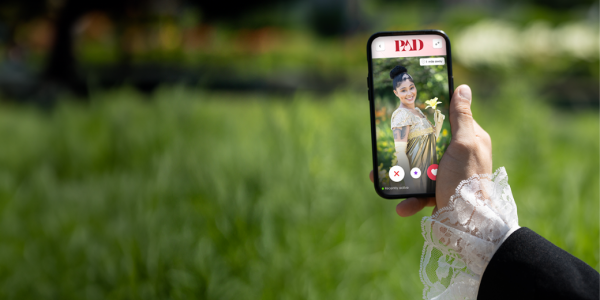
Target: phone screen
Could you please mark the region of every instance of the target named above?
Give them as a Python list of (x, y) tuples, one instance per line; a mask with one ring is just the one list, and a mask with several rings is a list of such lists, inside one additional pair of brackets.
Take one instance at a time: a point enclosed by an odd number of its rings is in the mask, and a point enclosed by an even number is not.
[(438, 165), (451, 139), (449, 119), (449, 104), (453, 88), (449, 39), (442, 31), (419, 31), (420, 34), (401, 32), (377, 33), (370, 38), (367, 48), (369, 64), (369, 95), (371, 110), (371, 120), (374, 172), (374, 182), (377, 193), (385, 198), (404, 198), (410, 196), (433, 196), (435, 193)]

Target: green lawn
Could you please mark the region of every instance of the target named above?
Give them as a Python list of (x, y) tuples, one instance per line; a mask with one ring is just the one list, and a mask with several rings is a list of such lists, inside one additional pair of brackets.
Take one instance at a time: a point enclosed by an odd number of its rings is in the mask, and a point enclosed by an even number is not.
[[(66, 101), (50, 114), (19, 106), (0, 105), (0, 224), (0, 298), (5, 299), (190, 299), (421, 299), (422, 287), (418, 271), (423, 242), (419, 222), (431, 209), (404, 220), (395, 214), (396, 202), (378, 198), (367, 175), (372, 166), (367, 94), (342, 91), (325, 97), (299, 93), (293, 97), (237, 93), (211, 93), (181, 88), (163, 88), (149, 98), (126, 89), (96, 94), (89, 105)], [(529, 227), (598, 270), (599, 220), (599, 112), (562, 113), (545, 105), (523, 85), (513, 82), (491, 99), (481, 101), (475, 88), (473, 106), (476, 120), (492, 135), (495, 167), (506, 166), (519, 213), (520, 225)]]

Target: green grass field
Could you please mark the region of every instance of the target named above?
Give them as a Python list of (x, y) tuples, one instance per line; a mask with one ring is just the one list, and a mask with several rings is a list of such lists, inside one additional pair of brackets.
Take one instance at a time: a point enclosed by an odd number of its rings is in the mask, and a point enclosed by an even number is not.
[[(420, 219), (431, 212), (430, 208), (411, 218), (399, 218), (395, 212), (396, 202), (378, 198), (367, 175), (372, 168), (367, 94), (342, 91), (324, 97), (301, 92), (292, 97), (236, 93), (213, 93), (174, 87), (161, 89), (149, 98), (126, 89), (95, 94), (90, 105), (65, 101), (52, 113), (5, 104), (0, 107), (0, 263), (0, 299), (419, 299), (423, 289), (418, 272), (423, 241), (420, 231)], [(518, 208), (520, 225), (529, 227), (599, 270), (599, 112), (562, 113), (546, 105), (516, 80), (490, 99), (480, 100), (474, 87), (473, 109), (476, 120), (492, 135), (495, 167), (505, 166)]]

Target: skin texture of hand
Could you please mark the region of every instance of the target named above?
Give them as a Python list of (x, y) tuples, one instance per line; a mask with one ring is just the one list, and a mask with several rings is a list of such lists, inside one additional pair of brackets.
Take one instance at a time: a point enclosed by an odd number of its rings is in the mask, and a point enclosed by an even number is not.
[[(454, 194), (456, 188), (461, 182), (476, 174), (492, 173), (492, 150), (490, 137), (474, 120), (470, 109), (472, 97), (471, 89), (466, 85), (461, 85), (455, 90), (450, 103), (450, 122), (452, 134), (451, 141), (439, 164), (436, 186), (436, 197), (422, 198), (409, 198), (399, 203), (396, 208), (398, 215), (405, 217), (413, 215), (421, 210), (426, 206), (435, 206), (433, 213), (448, 205), (450, 197)], [(372, 171), (369, 178), (373, 181)]]

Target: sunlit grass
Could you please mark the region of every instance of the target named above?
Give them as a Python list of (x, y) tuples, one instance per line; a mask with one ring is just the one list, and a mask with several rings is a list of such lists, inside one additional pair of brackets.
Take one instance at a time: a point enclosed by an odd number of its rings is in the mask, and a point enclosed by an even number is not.
[[(214, 93), (166, 87), (148, 98), (127, 89), (97, 94), (89, 105), (65, 102), (49, 115), (20, 107), (3, 106), (0, 110), (0, 200), (0, 298), (29, 298), (94, 299), (117, 298), (287, 299), (421, 299), (422, 286), (418, 273), (422, 244), (419, 220), (431, 210), (403, 220), (394, 213), (395, 202), (377, 197), (367, 176), (372, 167), (367, 95), (339, 92), (326, 97), (300, 93), (292, 97), (236, 93)], [(525, 88), (515, 84), (484, 105), (473, 99), (475, 117), (493, 137), (495, 167), (506, 166), (518, 208), (521, 226), (527, 226), (598, 269), (598, 113), (558, 113), (529, 97)]]

